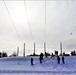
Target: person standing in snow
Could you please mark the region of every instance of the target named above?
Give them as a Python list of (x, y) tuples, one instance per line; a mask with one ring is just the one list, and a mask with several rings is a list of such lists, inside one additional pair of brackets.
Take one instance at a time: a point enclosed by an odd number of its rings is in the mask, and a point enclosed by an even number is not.
[(52, 52), (51, 58), (55, 57), (54, 56)]
[(57, 56), (57, 61), (59, 65), (60, 63), (60, 58), (61, 57)]
[(45, 51), (45, 56), (47, 59), (47, 53)]
[(64, 64), (65, 63), (64, 60), (64, 56), (62, 56), (62, 63)]
[(41, 63), (42, 63), (43, 57), (43, 53), (41, 53), (39, 58), (40, 62)]
[(33, 58), (31, 58), (31, 65), (33, 65)]

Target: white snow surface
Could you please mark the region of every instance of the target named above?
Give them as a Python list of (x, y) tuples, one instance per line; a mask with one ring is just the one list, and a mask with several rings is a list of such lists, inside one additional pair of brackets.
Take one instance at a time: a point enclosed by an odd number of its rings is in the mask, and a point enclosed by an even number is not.
[(62, 59), (59, 65), (57, 62), (57, 58), (55, 57), (51, 58), (50, 56), (47, 58), (44, 57), (43, 63), (41, 64), (40, 65), (39, 58), (38, 56), (32, 56), (34, 64), (32, 67), (30, 61), (31, 56), (27, 56), (29, 57), (10, 57), (0, 58), (0, 75), (76, 75), (76, 56), (65, 56), (65, 64), (62, 63)]

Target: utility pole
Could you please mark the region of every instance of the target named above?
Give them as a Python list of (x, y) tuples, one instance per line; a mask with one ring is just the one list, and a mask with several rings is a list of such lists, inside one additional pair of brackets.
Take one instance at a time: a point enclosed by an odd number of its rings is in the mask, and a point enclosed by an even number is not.
[(44, 43), (44, 54), (45, 56), (46, 48), (46, 43)]
[(24, 45), (23, 55), (25, 58), (25, 42)]
[(17, 47), (17, 56), (19, 56), (19, 47)]
[(34, 56), (35, 54), (35, 42), (34, 44)]
[(60, 41), (60, 54), (62, 57), (62, 43)]

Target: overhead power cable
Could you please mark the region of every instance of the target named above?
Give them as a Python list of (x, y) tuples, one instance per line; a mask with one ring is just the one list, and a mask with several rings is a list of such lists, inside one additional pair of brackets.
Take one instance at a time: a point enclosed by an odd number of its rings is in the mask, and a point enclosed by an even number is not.
[(5, 2), (5, 0), (3, 0), (3, 2), (5, 6), (7, 11), (12, 23), (15, 30), (18, 36), (21, 41), (22, 42), (23, 42), (16, 28), (11, 16), (9, 11)]
[(32, 32), (30, 23), (27, 10), (26, 1), (24, 0), (24, 4), (26, 12), (28, 23), (29, 27), (32, 40), (34, 43), (34, 40)]
[(45, 1), (45, 18), (44, 23), (45, 21), (44, 32), (44, 55), (46, 51), (46, 0)]
[(45, 1), (45, 44), (46, 42), (46, 0)]
[(70, 33), (68, 37), (63, 41), (63, 44), (68, 40), (73, 33), (76, 28), (76, 24), (73, 29)]

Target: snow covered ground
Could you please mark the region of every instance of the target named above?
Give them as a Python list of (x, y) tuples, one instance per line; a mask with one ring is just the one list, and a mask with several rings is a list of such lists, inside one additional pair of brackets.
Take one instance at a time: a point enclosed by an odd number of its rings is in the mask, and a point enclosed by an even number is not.
[(33, 57), (34, 59), (34, 64), (32, 67), (30, 63), (30, 58), (32, 57), (12, 57), (0, 58), (0, 75), (76, 75), (76, 56), (66, 56), (65, 59), (65, 64), (63, 64), (61, 60), (60, 64), (57, 64), (57, 58), (56, 57), (52, 58), (51, 57), (45, 58), (44, 59), (42, 64), (40, 64), (38, 55), (37, 57)]

